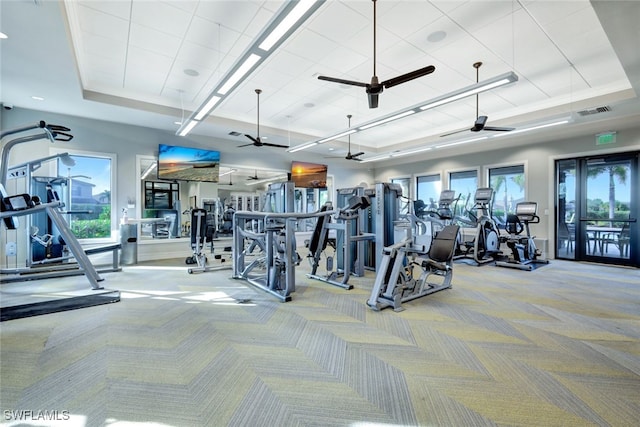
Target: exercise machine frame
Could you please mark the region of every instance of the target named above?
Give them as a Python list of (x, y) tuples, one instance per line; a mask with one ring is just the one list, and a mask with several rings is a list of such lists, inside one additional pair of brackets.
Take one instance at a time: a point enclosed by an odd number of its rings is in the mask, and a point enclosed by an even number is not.
[(464, 258), (474, 260), (479, 265), (483, 265), (495, 262), (496, 258), (500, 254), (499, 247), (499, 240), (500, 232), (495, 222), (491, 216), (490, 208), (494, 192), (492, 188), (488, 187), (476, 189), (474, 197), (474, 207), (478, 213), (475, 226), (474, 237), (472, 241), (464, 241), (459, 245), (455, 259), (460, 259)]
[[(318, 280), (349, 290), (354, 286), (348, 283), (350, 275), (364, 276), (364, 260), (365, 242), (376, 239), (373, 233), (363, 233), (360, 227), (360, 216), (370, 204), (368, 196), (352, 196), (349, 200), (349, 204), (337, 212), (333, 210), (331, 202), (327, 202), (320, 210), (326, 214), (318, 218), (309, 246), (308, 258), (310, 258), (312, 270), (306, 277)], [(329, 234), (333, 229), (336, 234), (335, 238), (336, 244), (335, 249), (337, 255), (341, 254), (342, 266), (332, 257), (326, 257), (326, 269), (328, 273), (324, 275), (318, 274), (321, 256), (328, 244)], [(352, 244), (355, 244), (355, 259), (352, 261)], [(335, 222), (331, 221), (335, 214)], [(353, 224), (357, 225), (354, 231)]]
[[(404, 233), (404, 238), (392, 245), (384, 248), (381, 262), (370, 297), (366, 303), (370, 308), (377, 311), (389, 307), (393, 307), (394, 311), (403, 311), (403, 303), (452, 287), (453, 268), (452, 263), (459, 227), (455, 225), (447, 225), (432, 239), (430, 222), (421, 220), (409, 213), (405, 221), (397, 221), (396, 226), (397, 234)], [(440, 281), (431, 281), (432, 276), (440, 277)]]
[[(296, 251), (295, 226), (298, 220), (310, 218), (315, 218), (331, 214), (332, 212), (317, 212), (308, 214), (292, 213), (273, 213), (242, 211), (238, 211), (234, 214), (233, 225), (233, 244), (232, 248), (233, 264), (233, 278), (247, 281), (250, 284), (275, 296), (283, 302), (287, 302), (292, 299), (291, 295), (295, 290), (295, 267), (300, 263), (300, 258)], [(250, 231), (252, 221), (257, 220), (260, 224), (259, 228), (261, 232)], [(261, 250), (259, 254), (253, 253), (257, 249)]]
[[(508, 236), (501, 236), (500, 241), (507, 244), (513, 253), (505, 260), (497, 260), (496, 265), (502, 267), (516, 268), (529, 271), (533, 270), (536, 264), (549, 264), (548, 260), (540, 258), (542, 255), (536, 246), (534, 241), (535, 237), (531, 235), (529, 224), (536, 224), (540, 222), (540, 218), (537, 214), (537, 203), (526, 201), (517, 203), (515, 213), (507, 215), (507, 221), (505, 228), (509, 234)], [(525, 236), (520, 235), (525, 230)]]

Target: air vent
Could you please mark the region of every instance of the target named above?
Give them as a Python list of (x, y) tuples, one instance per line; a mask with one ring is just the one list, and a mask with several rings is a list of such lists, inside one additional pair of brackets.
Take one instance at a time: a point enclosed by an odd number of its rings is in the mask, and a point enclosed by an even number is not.
[(603, 113), (611, 111), (610, 107), (608, 106), (603, 106), (599, 107), (594, 107), (596, 108), (582, 110), (577, 112), (579, 115), (584, 116), (596, 114)]
[(234, 136), (238, 136), (243, 135), (239, 132), (235, 131), (231, 131), (230, 133), (229, 131), (229, 135)]

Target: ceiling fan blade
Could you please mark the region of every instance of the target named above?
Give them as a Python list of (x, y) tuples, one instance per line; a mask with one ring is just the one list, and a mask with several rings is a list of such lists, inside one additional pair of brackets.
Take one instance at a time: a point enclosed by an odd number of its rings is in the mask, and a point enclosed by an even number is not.
[(507, 127), (497, 127), (485, 126), (484, 129), (486, 131), (511, 131), (515, 130), (515, 128)]
[(364, 152), (361, 152), (351, 155), (351, 157), (357, 157), (365, 154)]
[(257, 139), (252, 136), (248, 134), (245, 134), (245, 136), (251, 140), (256, 144), (260, 144), (261, 143), (259, 139)]
[(367, 83), (360, 82), (349, 80), (324, 76), (318, 76), (318, 79), (321, 80), (344, 84), (362, 87), (366, 87)]
[(381, 83), (385, 88), (389, 88), (409, 81), (432, 73), (435, 71), (435, 67), (432, 65), (410, 72), (388, 80), (384, 81)]
[(289, 146), (288, 145), (284, 145), (269, 143), (265, 143), (263, 142), (259, 144), (263, 146), (264, 146), (280, 148), (289, 148)]
[(250, 144), (245, 144), (238, 146), (238, 148), (250, 146), (254, 146), (257, 144), (255, 143), (248, 143)]

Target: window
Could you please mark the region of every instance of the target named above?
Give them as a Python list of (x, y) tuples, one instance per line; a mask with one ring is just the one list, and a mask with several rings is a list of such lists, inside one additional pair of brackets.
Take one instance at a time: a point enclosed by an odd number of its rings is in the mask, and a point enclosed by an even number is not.
[(455, 215), (465, 216), (466, 211), (472, 207), (475, 193), (478, 186), (478, 174), (477, 170), (468, 170), (470, 171), (449, 172), (449, 189), (454, 191), (457, 197), (459, 195), (459, 201), (456, 207)]
[(112, 208), (114, 197), (112, 184), (114, 175), (115, 155), (105, 154), (71, 154), (67, 157), (58, 159), (58, 174), (60, 178), (49, 183), (55, 191), (56, 183), (60, 182), (61, 188), (57, 191), (58, 195), (65, 204), (67, 213), (66, 220), (77, 239), (110, 239), (116, 222)]
[(500, 224), (506, 223), (506, 217), (508, 213), (514, 213), (516, 204), (525, 200), (525, 178), (524, 165), (516, 165), (505, 167), (489, 168), (489, 180), (490, 186), (494, 191), (494, 197), (492, 209), (494, 220)]
[(416, 199), (425, 202), (425, 209), (432, 210), (437, 209), (438, 202), (442, 188), (441, 179), (440, 174), (435, 174), (431, 175), (419, 176), (416, 178), (417, 194)]

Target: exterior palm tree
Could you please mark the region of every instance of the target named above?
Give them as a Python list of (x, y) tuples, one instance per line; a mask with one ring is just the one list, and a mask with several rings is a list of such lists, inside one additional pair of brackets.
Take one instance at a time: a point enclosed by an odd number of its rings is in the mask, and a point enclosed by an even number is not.
[(603, 166), (589, 167), (587, 173), (588, 177), (594, 178), (606, 172), (609, 176), (609, 219), (614, 219), (616, 203), (615, 190), (615, 179), (616, 177), (621, 184), (626, 184), (628, 172), (628, 167), (620, 165), (601, 165)]

